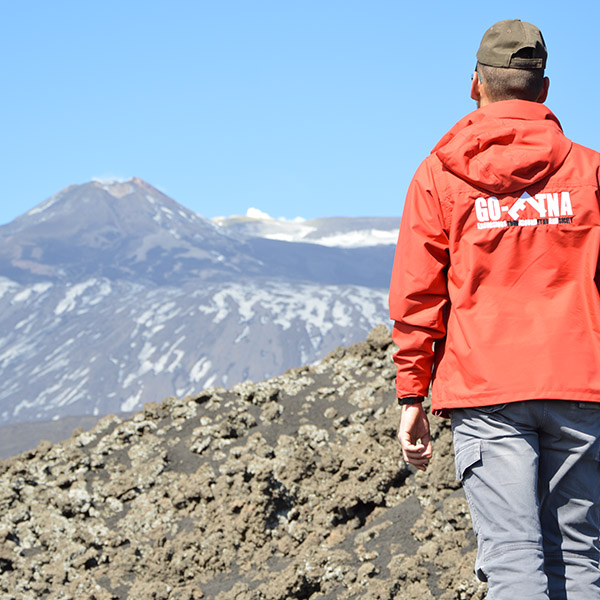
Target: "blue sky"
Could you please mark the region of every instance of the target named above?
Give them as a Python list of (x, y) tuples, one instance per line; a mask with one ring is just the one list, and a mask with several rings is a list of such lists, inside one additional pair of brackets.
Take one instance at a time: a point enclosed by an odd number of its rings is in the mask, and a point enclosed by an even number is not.
[(27, 1), (0, 0), (0, 51), (2, 70), (0, 161), (3, 177), (0, 224), (5, 224), (66, 186), (100, 178), (142, 178), (203, 216), (243, 214), (252, 206), (277, 217), (400, 216), (407, 186), (416, 167), (446, 130), (475, 107), (468, 90), (476, 53), (484, 29), (502, 18), (522, 18), (541, 27), (549, 49), (550, 107), (560, 119), (567, 136), (600, 150), (597, 98), (599, 94), (597, 32), (600, 14), (599, 2), (409, 2), (385, 0), (179, 0)]

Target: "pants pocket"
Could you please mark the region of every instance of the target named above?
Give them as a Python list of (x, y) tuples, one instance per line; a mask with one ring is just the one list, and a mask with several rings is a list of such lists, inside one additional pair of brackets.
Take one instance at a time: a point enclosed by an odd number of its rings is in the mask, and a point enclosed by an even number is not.
[(455, 456), (456, 478), (458, 480), (463, 481), (465, 475), (469, 468), (471, 467), (481, 460), (481, 441), (476, 440), (467, 443), (458, 448), (455, 448)]

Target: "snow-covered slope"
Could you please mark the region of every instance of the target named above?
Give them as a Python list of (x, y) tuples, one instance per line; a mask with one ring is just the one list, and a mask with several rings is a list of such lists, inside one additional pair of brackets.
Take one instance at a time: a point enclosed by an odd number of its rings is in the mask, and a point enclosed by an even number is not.
[(280, 373), (291, 367), (313, 362), (335, 347), (363, 339), (367, 331), (385, 319), (387, 298), (385, 291), (355, 286), (320, 286), (275, 281), (220, 283), (199, 287), (189, 284), (183, 288), (162, 286), (151, 289), (129, 282), (92, 279), (67, 286), (49, 283), (20, 285), (5, 279), (0, 281), (0, 318), (2, 335), (0, 341), (0, 423), (37, 419), (46, 420), (72, 415), (99, 414), (137, 409), (143, 402), (157, 401), (168, 395), (182, 396), (211, 386), (228, 386), (246, 379), (257, 380)]

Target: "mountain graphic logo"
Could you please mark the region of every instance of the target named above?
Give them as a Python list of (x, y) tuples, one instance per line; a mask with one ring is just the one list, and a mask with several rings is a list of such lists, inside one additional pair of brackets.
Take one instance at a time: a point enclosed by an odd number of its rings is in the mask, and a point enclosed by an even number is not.
[(474, 206), (478, 229), (484, 229), (539, 225), (555, 225), (567, 223), (572, 223), (574, 215), (570, 192), (566, 191), (561, 192), (539, 193), (532, 196), (527, 191), (515, 200), (508, 196), (501, 201), (496, 196), (484, 197), (478, 197), (475, 201)]

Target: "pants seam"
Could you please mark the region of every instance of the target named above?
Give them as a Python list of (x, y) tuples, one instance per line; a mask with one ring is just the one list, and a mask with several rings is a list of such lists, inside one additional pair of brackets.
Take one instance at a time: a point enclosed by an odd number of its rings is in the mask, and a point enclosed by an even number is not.
[(536, 542), (521, 542), (517, 543), (507, 542), (499, 545), (498, 549), (489, 552), (486, 556), (490, 557), (494, 557), (498, 556), (505, 555), (511, 552), (523, 550), (528, 550), (534, 548), (540, 550), (543, 554), (543, 548), (541, 544)]

